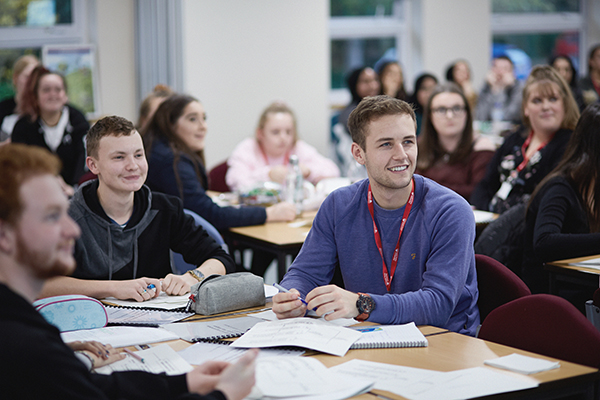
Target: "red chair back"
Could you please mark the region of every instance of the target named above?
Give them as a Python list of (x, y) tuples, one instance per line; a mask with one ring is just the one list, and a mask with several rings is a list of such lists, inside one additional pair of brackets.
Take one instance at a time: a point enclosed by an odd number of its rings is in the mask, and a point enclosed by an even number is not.
[(211, 169), (208, 175), (208, 189), (219, 192), (229, 192), (231, 191), (226, 182), (225, 178), (228, 168), (227, 161), (224, 161)]
[(477, 273), (479, 296), (478, 305), (482, 322), (492, 310), (504, 304), (521, 297), (532, 294), (524, 282), (514, 273), (508, 268), (498, 261), (488, 256), (476, 254), (475, 257)]
[(479, 338), (544, 355), (596, 368), (600, 368), (600, 333), (579, 310), (566, 300), (557, 296), (545, 294), (534, 294), (517, 299), (499, 307), (491, 312), (484, 321), (479, 332)]

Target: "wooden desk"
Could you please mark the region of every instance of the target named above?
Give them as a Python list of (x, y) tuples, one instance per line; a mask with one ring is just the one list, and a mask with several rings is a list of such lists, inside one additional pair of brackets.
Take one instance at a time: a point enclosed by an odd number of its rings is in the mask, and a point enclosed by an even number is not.
[[(439, 371), (451, 371), (475, 367), (482, 367), (485, 360), (501, 357), (515, 353), (555, 361), (555, 359), (520, 350), (506, 346), (459, 334), (431, 326), (420, 326), (419, 328), (429, 341), (428, 347), (418, 348), (402, 348), (351, 350), (342, 358), (312, 351), (307, 351), (307, 356), (314, 357), (320, 361), (328, 368), (354, 359), (358, 359)], [(539, 382), (539, 387), (517, 392), (512, 392), (484, 397), (491, 399), (553, 399), (572, 394), (581, 394), (584, 399), (597, 399), (600, 372), (596, 369), (560, 360), (561, 368), (530, 375)], [(181, 340), (167, 342), (176, 351), (182, 350), (191, 344)], [(391, 399), (405, 399), (393, 393), (379, 390), (372, 391)], [(373, 394), (366, 393), (352, 398), (367, 400), (377, 400)]]
[[(290, 223), (286, 222), (272, 222), (261, 225), (231, 228), (227, 231), (222, 233), (230, 251), (247, 247), (254, 249), (266, 251), (275, 255), (278, 266), (278, 280), (282, 279), (286, 272), (286, 257), (289, 253), (294, 258), (300, 250), (312, 225), (312, 223), (317, 211), (307, 211)], [(304, 225), (298, 227), (293, 225), (304, 222)]]
[[(443, 333), (430, 332), (428, 337), (429, 347), (415, 348), (351, 350), (343, 357), (337, 357), (324, 354), (319, 354), (314, 356), (326, 366), (331, 367), (353, 359), (359, 359), (425, 369), (441, 371), (451, 371), (475, 367), (482, 367), (485, 360), (508, 355), (515, 353), (556, 361), (550, 357), (546, 357), (509, 347), (448, 331)], [(571, 394), (580, 394), (587, 399), (595, 399), (598, 388), (598, 382), (600, 378), (600, 372), (596, 369), (560, 360), (560, 368), (531, 375), (530, 376), (539, 381), (539, 387), (517, 392), (512, 392), (484, 397), (491, 399), (550, 399), (557, 398)], [(386, 391), (372, 390), (376, 393), (381, 394), (392, 399), (403, 399), (405, 398)], [(354, 398), (375, 400), (374, 396), (370, 394), (364, 394)], [(426, 326), (420, 328), (426, 336), (429, 328), (440, 329)]]
[(549, 262), (544, 265), (544, 269), (548, 271), (550, 279), (549, 284), (549, 291), (553, 294), (558, 294), (561, 283), (570, 283), (575, 284), (584, 288), (590, 288), (590, 294), (599, 287), (600, 274), (600, 270), (596, 269), (570, 265), (568, 264), (584, 261), (591, 259), (598, 258), (598, 254), (593, 256), (582, 257)]

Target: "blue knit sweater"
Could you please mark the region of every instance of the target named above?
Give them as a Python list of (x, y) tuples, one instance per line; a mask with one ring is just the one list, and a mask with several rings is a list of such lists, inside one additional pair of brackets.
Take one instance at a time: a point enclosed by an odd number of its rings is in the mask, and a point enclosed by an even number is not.
[[(387, 293), (382, 274), (382, 262), (374, 238), (372, 221), (367, 205), (368, 179), (337, 190), (328, 196), (318, 213), (301, 251), (282, 281), (284, 287), (297, 289), (304, 295), (317, 286), (330, 284), (336, 264), (339, 263), (346, 290), (370, 293), (377, 306), (368, 321), (385, 324), (398, 324), (413, 321), (417, 324), (429, 324), (473, 336), (480, 321), (477, 304), (478, 292), (473, 246), (475, 231), (475, 224), (472, 210), (462, 197), (429, 179), (415, 174), (415, 200), (401, 239), (398, 265), (392, 281), (391, 292)], [(382, 238), (385, 261), (388, 269), (397, 240), (404, 207), (396, 210), (385, 210), (375, 204), (375, 217)]]

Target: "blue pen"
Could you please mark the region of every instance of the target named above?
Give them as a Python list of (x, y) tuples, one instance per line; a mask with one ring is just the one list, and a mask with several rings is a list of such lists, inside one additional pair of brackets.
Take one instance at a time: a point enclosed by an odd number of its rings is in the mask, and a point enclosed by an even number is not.
[[(273, 286), (279, 290), (281, 292), (290, 293), (290, 291), (280, 285), (276, 283), (274, 283)], [(307, 305), (307, 303), (303, 298), (299, 296), (298, 298), (299, 298), (304, 305)]]
[(153, 284), (151, 284), (147, 286), (148, 287), (146, 288), (151, 290), (156, 288), (157, 287)]

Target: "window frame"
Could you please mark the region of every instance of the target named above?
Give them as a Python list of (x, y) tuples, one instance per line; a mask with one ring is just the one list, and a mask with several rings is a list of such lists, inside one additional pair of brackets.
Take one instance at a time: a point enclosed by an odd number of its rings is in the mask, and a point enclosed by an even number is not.
[[(392, 8), (392, 15), (388, 16), (359, 16), (343, 17), (337, 16), (329, 18), (329, 42), (336, 40), (365, 39), (394, 38), (396, 43), (396, 49), (403, 66), (405, 77), (409, 72), (405, 69), (411, 65), (410, 36), (408, 17), (410, 14), (410, 0), (396, 0)], [(329, 100), (332, 107), (344, 107), (350, 100), (350, 95), (348, 89), (330, 89), (330, 93)]]
[(87, 14), (87, 7), (90, 7), (85, 0), (72, 0), (72, 22), (69, 24), (63, 24), (47, 27), (32, 27), (28, 26), (8, 27), (0, 27), (0, 48), (39, 48), (49, 44), (79, 44), (83, 43), (86, 36)]
[(558, 33), (568, 31), (574, 31), (578, 32), (579, 38), (579, 52), (578, 56), (579, 66), (579, 76), (584, 76), (587, 72), (587, 61), (586, 57), (587, 42), (585, 26), (585, 20), (586, 10), (585, 1), (579, 0), (580, 12), (542, 12), (536, 13), (532, 12), (520, 13), (491, 13), (491, 29), (492, 43), (494, 35), (507, 34), (547, 34)]

